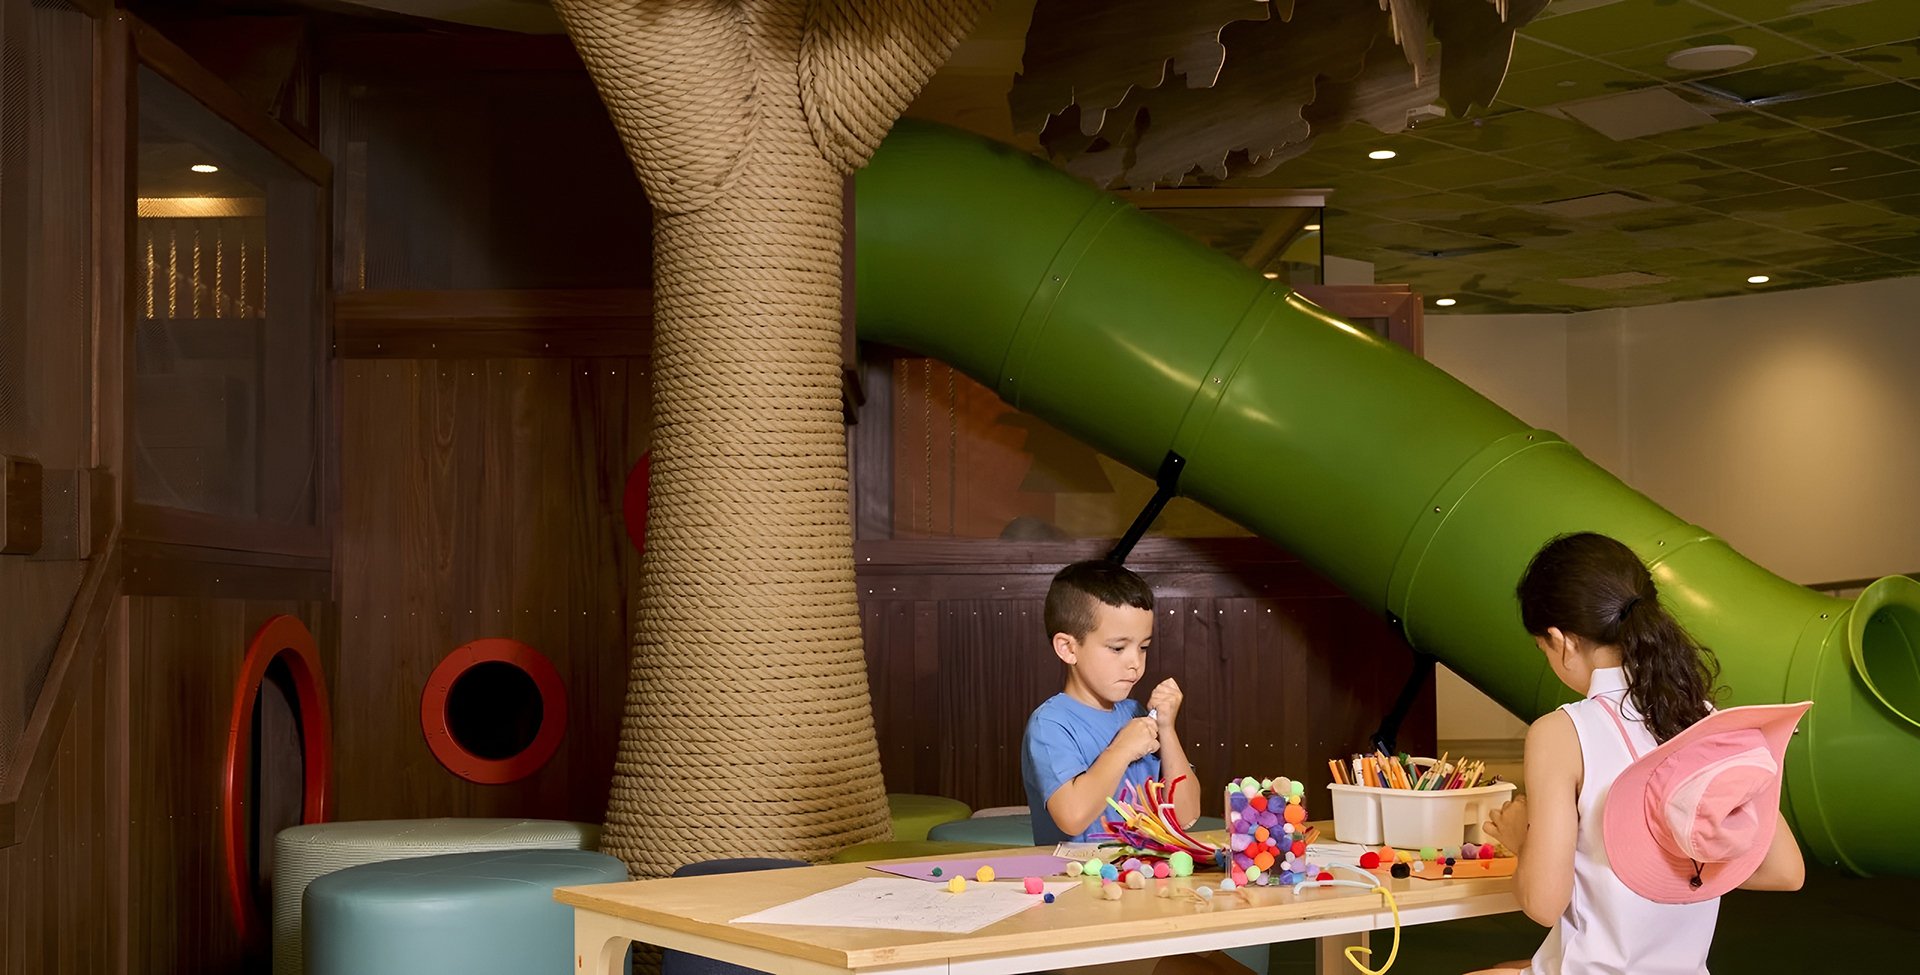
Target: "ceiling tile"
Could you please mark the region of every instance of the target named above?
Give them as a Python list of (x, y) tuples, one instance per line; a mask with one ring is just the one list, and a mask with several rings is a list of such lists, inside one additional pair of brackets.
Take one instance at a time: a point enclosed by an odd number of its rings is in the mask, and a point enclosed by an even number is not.
[(1575, 228), (1547, 216), (1518, 208), (1506, 207), (1461, 214), (1448, 219), (1422, 221), (1425, 225), (1455, 233), (1483, 236), (1503, 241), (1524, 243), (1543, 238), (1566, 237), (1576, 232)]
[(1508, 66), (1508, 73), (1525, 72), (1583, 58), (1583, 55), (1544, 43), (1524, 31), (1516, 36)]
[(1581, 136), (1587, 131), (1577, 123), (1530, 110), (1514, 108), (1495, 115), (1463, 119), (1452, 119), (1421, 125), (1412, 132), (1418, 139), (1456, 148), (1482, 152), (1516, 149)]
[(1499, 102), (1527, 108), (1540, 108), (1564, 102), (1657, 86), (1659, 81), (1599, 61), (1582, 58), (1550, 67), (1508, 74), (1496, 95)]
[(1887, 150), (1920, 143), (1920, 114), (1909, 114), (1837, 126), (1825, 130), (1831, 135), (1873, 147)]
[(1411, 162), (1399, 166), (1391, 171), (1392, 178), (1437, 190), (1448, 190), (1523, 176), (1536, 172), (1535, 168), (1513, 159), (1492, 155), (1465, 154), (1431, 161)]
[(1664, 40), (1642, 47), (1606, 55), (1604, 61), (1670, 81), (1697, 80), (1727, 74), (1723, 72), (1686, 71), (1668, 67), (1664, 61), (1671, 53), (1688, 48), (1723, 45), (1739, 45), (1751, 48), (1756, 52), (1752, 60), (1735, 70), (1742, 72), (1774, 64), (1801, 60), (1818, 54), (1816, 50), (1793, 40), (1760, 28), (1743, 26), (1725, 32), (1705, 34), (1674, 40)]
[(1848, 51), (1920, 36), (1920, 18), (1915, 18), (1912, 0), (1870, 0), (1866, 2), (1766, 22), (1766, 28), (1829, 52)]
[(1823, 9), (1869, 2), (1871, 0), (1692, 0), (1695, 4), (1707, 7), (1728, 16), (1751, 23), (1758, 23), (1793, 16), (1801, 16)]
[(1856, 147), (1821, 134), (1802, 130), (1791, 134), (1768, 139), (1697, 149), (1696, 154), (1731, 167), (1755, 170), (1784, 163), (1824, 158), (1856, 151)]
[(1503, 205), (1529, 205), (1582, 196), (1605, 191), (1607, 187), (1601, 183), (1561, 171), (1539, 171), (1534, 174), (1462, 189), (1460, 193)]
[(1640, 191), (1653, 197), (1688, 203), (1764, 193), (1786, 188), (1786, 184), (1766, 176), (1735, 170), (1725, 171), (1686, 179), (1676, 183), (1646, 187)]
[(1864, 150), (1858, 152), (1755, 168), (1757, 173), (1791, 183), (1812, 186), (1914, 170), (1913, 164), (1876, 151)]
[(1861, 254), (1857, 256), (1829, 262), (1809, 264), (1795, 268), (1800, 272), (1840, 280), (1854, 280), (1899, 275), (1911, 270), (1912, 262), (1896, 257)]
[(1713, 146), (1743, 142), (1803, 131), (1799, 127), (1790, 122), (1747, 109), (1737, 109), (1716, 114), (1716, 122), (1710, 125), (1647, 137), (1643, 141), (1670, 149), (1693, 150)]
[(1814, 128), (1833, 127), (1853, 122), (1920, 112), (1920, 89), (1894, 81), (1873, 87), (1861, 88), (1794, 101), (1766, 105), (1763, 111)]
[(1690, 179), (1725, 173), (1731, 167), (1701, 155), (1673, 152), (1649, 157), (1585, 168), (1582, 172), (1612, 186), (1639, 188), (1675, 183)]
[(1910, 81), (1920, 80), (1920, 39), (1912, 39), (1852, 52), (1845, 56), (1848, 60), (1863, 67), (1892, 78)]
[(1730, 93), (1750, 102), (1757, 100), (1843, 91), (1887, 83), (1884, 77), (1849, 61), (1828, 56), (1752, 68), (1695, 80), (1697, 84), (1716, 90)]
[(1650, 37), (1688, 37), (1733, 28), (1737, 23), (1730, 18), (1689, 3), (1628, 0), (1533, 22), (1524, 29), (1526, 35), (1588, 55), (1600, 55), (1643, 47)]
[(1488, 209), (1486, 201), (1468, 195), (1452, 193), (1425, 193), (1420, 195), (1389, 201), (1367, 201), (1357, 206), (1359, 212), (1384, 215), (1397, 220), (1415, 222), (1450, 219), (1465, 214)]
[(1875, 200), (1874, 205), (1902, 214), (1912, 216), (1920, 216), (1920, 195), (1906, 195), (1902, 196), (1891, 196)]
[[(1881, 254), (1901, 257), (1912, 262), (1920, 263), (1920, 235), (1904, 238), (1894, 238), (1865, 242), (1858, 245), (1862, 249)], [(1912, 202), (1914, 208), (1920, 209), (1920, 197), (1905, 198)]]
[(1795, 187), (1761, 194), (1700, 203), (1702, 208), (1751, 220), (1757, 219), (1762, 215), (1816, 207), (1839, 202), (1830, 197), (1809, 189)]
[(1920, 171), (1911, 168), (1899, 172), (1826, 184), (1820, 187), (1823, 192), (1851, 200), (1877, 201), (1920, 191)]

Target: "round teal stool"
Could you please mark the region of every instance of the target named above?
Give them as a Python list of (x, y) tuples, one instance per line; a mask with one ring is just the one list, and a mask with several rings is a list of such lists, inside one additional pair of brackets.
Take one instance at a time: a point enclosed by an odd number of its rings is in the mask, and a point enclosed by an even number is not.
[(925, 841), (930, 828), (947, 822), (966, 819), (971, 813), (970, 807), (960, 801), (940, 796), (891, 793), (887, 796), (895, 841)]
[(515, 850), (409, 858), (352, 867), (316, 878), (306, 889), (302, 914), (307, 975), (569, 975), (574, 969), (572, 910), (552, 899), (556, 887), (627, 881), (627, 867), (619, 859), (585, 850)]

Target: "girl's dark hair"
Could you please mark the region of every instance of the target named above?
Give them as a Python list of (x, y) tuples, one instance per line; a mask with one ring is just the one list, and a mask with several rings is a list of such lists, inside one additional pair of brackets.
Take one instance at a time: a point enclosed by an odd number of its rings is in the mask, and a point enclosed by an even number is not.
[(1091, 560), (1069, 564), (1053, 578), (1044, 606), (1044, 620), (1049, 638), (1054, 634), (1064, 632), (1079, 640), (1085, 639), (1095, 626), (1098, 603), (1116, 607), (1126, 606), (1151, 611), (1154, 605), (1152, 590), (1142, 578), (1120, 564), (1105, 560)]
[(1516, 587), (1523, 624), (1528, 632), (1541, 637), (1551, 628), (1621, 650), (1631, 701), (1658, 741), (1666, 741), (1707, 715), (1720, 669), (1711, 651), (1699, 645), (1659, 603), (1657, 589), (1645, 565), (1629, 547), (1614, 539), (1594, 532), (1561, 535), (1547, 543), (1533, 558)]

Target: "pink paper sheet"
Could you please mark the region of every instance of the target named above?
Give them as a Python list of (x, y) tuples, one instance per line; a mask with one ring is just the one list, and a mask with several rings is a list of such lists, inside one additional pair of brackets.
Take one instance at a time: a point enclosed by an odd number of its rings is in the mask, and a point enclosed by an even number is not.
[[(981, 866), (987, 866), (994, 870), (996, 880), (1018, 881), (1028, 877), (1055, 878), (1064, 871), (1067, 859), (1050, 855), (1014, 856), (901, 863), (871, 864), (872, 869), (910, 878), (943, 883), (956, 875), (972, 882)], [(937, 867), (941, 871), (937, 876), (933, 872)]]

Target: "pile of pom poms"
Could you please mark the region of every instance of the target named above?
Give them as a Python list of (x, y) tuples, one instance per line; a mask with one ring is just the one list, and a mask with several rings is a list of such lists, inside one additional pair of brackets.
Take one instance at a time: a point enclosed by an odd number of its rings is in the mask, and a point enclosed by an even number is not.
[(1222, 867), (1230, 874), (1220, 887), (1228, 891), (1245, 886), (1292, 885), (1300, 882), (1331, 878), (1331, 873), (1305, 859), (1310, 839), (1304, 802), (1305, 784), (1285, 777), (1262, 781), (1248, 777), (1228, 785), (1225, 802), (1228, 826), (1228, 849), (1222, 853)]
[(1418, 851), (1400, 850), (1390, 847), (1382, 847), (1378, 852), (1370, 850), (1360, 856), (1358, 862), (1361, 868), (1367, 870), (1387, 869), (1393, 878), (1402, 879), (1424, 871), (1427, 863), (1432, 862), (1442, 865), (1442, 876), (1451, 876), (1453, 866), (1460, 860), (1495, 859), (1497, 852), (1492, 844), (1474, 844), (1468, 843), (1459, 848), (1457, 855), (1452, 853), (1452, 848), (1425, 847)]

